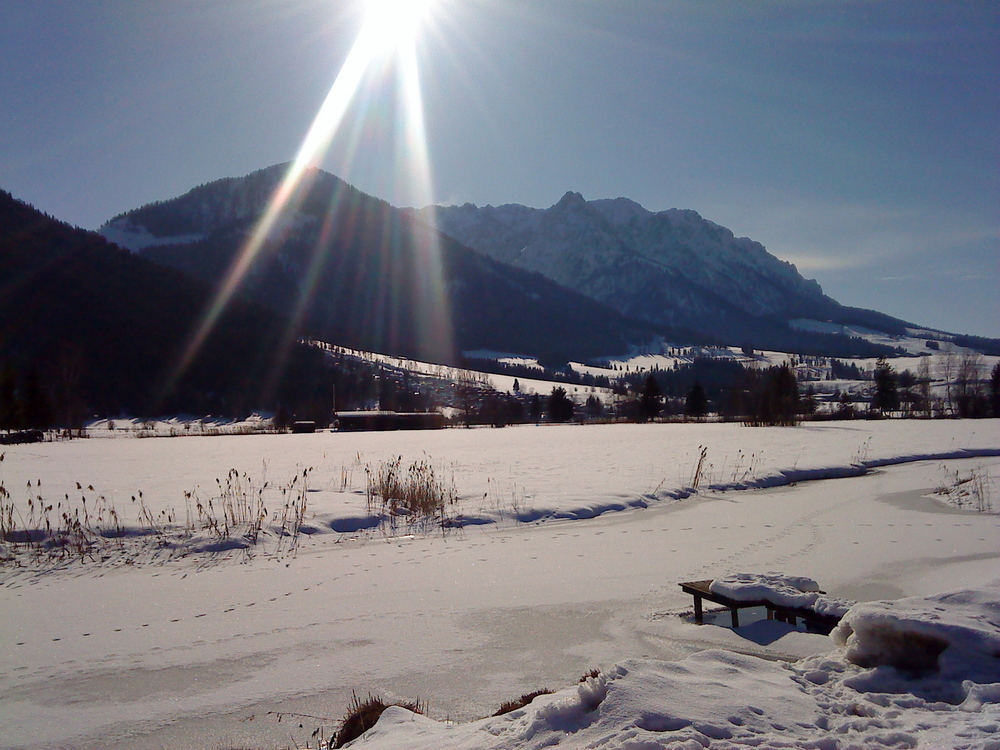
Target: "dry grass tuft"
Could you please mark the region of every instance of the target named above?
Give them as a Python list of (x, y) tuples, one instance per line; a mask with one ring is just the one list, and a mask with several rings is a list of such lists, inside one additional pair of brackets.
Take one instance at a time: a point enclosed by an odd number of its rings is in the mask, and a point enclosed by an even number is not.
[(524, 707), (531, 703), (536, 697), (553, 693), (551, 689), (544, 688), (540, 690), (525, 694), (514, 700), (503, 702), (498, 710), (492, 716), (500, 716)]
[(366, 493), (368, 512), (386, 517), (393, 523), (400, 517), (406, 517), (415, 522), (429, 521), (444, 528), (448, 526), (448, 509), (457, 504), (458, 498), (453, 482), (446, 482), (438, 477), (433, 466), (426, 460), (417, 461), (411, 464), (405, 473), (401, 469), (401, 456), (381, 463), (374, 471), (366, 466), (367, 486)]
[(118, 561), (132, 564), (164, 553), (171, 557), (199, 549), (210, 552), (240, 549), (250, 552), (265, 535), (272, 534), (277, 538), (269, 554), (289, 554), (296, 548), (307, 507), (309, 469), (303, 469), (284, 487), (275, 487), (266, 481), (259, 483), (233, 469), (224, 481), (216, 480), (218, 493), (203, 502), (195, 492), (185, 493), (185, 509), (181, 515), (172, 509), (153, 512), (139, 491), (121, 511), (111, 499), (97, 493), (92, 485), (77, 483), (78, 497), (65, 494), (63, 500), (49, 501), (41, 493), (41, 481), (27, 483), (25, 502), (16, 504), (0, 477), (0, 564), (42, 565), (74, 560), (100, 562)]
[(953, 473), (946, 471), (948, 478), (946, 482), (933, 491), (942, 497), (953, 506), (963, 509), (968, 509), (989, 514), (993, 511), (992, 502), (992, 485), (987, 471), (981, 466), (970, 471), (967, 475), (963, 475), (957, 470)]
[(340, 748), (363, 734), (374, 726), (385, 709), (392, 705), (402, 707), (414, 713), (424, 714), (424, 707), (419, 701), (387, 703), (377, 696), (369, 694), (366, 700), (361, 700), (356, 694), (352, 692), (352, 700), (337, 732), (330, 740), (328, 747), (332, 749)]

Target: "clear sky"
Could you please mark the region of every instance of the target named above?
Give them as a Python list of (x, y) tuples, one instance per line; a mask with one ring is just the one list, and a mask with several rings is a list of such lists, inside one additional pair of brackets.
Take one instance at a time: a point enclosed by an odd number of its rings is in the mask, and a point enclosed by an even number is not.
[[(1000, 2), (932, 0), (754, 0), (437, 0), (422, 28), (418, 50), (434, 201), (550, 206), (570, 189), (589, 199), (627, 196), (651, 210), (689, 208), (763, 244), (841, 301), (947, 330), (1000, 337)], [(56, 217), (87, 228), (147, 202), (171, 198), (212, 179), (241, 175), (293, 157), (359, 32), (363, 0), (0, 0), (0, 187)], [(391, 67), (372, 73), (321, 166), (375, 195), (402, 206), (414, 202), (398, 165), (405, 160)]]

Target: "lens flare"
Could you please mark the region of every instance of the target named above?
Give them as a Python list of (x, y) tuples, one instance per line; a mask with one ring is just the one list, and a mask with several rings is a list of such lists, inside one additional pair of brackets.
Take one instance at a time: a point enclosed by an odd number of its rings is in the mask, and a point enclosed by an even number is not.
[[(215, 294), (188, 343), (167, 386), (168, 391), (192, 363), (281, 220), (295, 211), (308, 190), (307, 171), (321, 163), (374, 63), (396, 60), (405, 157), (396, 167), (397, 178), (405, 182), (413, 205), (433, 204), (431, 171), (427, 145), (416, 48), (417, 35), (432, 5), (431, 0), (368, 0), (362, 26), (333, 84), (311, 124), (294, 159)], [(435, 228), (418, 234), (412, 245), (418, 257), (417, 299), (433, 300), (433, 304), (418, 305), (419, 349), (440, 362), (453, 354), (452, 331), (442, 275), (439, 238)], [(320, 259), (314, 258), (292, 318), (292, 326), (301, 319), (309, 297), (314, 292)], [(321, 240), (329, 236), (329, 227), (325, 225)]]

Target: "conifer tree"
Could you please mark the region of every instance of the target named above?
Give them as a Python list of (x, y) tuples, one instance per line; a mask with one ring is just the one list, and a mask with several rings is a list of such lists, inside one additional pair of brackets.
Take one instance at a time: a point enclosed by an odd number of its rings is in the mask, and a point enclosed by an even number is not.
[(691, 417), (700, 418), (706, 415), (708, 410), (708, 401), (703, 387), (700, 382), (696, 381), (687, 395), (685, 403), (685, 415)]
[(654, 419), (659, 415), (662, 408), (662, 393), (656, 378), (651, 374), (645, 379), (639, 405), (640, 419), (643, 423)]
[(0, 429), (9, 431), (18, 428), (20, 421), (19, 411), (20, 411), (17, 395), (17, 380), (16, 373), (12, 365), (7, 363), (0, 370)]
[(884, 357), (877, 360), (874, 376), (875, 384), (875, 391), (873, 396), (872, 407), (882, 413), (898, 410), (900, 403), (898, 388), (898, 378), (894, 369)]
[(548, 403), (548, 413), (551, 421), (561, 423), (569, 421), (573, 418), (574, 405), (567, 395), (566, 390), (558, 386), (552, 390)]
[(992, 413), (994, 417), (1000, 417), (1000, 361), (994, 365), (991, 374), (991, 382), (990, 380), (991, 395)]

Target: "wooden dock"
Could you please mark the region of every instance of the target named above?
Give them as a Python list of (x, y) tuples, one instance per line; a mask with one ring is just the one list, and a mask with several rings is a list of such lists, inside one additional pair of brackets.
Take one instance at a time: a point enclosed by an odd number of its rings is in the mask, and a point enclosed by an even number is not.
[(766, 600), (737, 600), (710, 591), (712, 580), (684, 582), (678, 584), (685, 593), (691, 594), (694, 598), (694, 614), (696, 623), (704, 624), (703, 599), (729, 608), (733, 628), (739, 628), (739, 610), (754, 607), (765, 607), (767, 611), (767, 618), (797, 626), (800, 619), (809, 629), (822, 634), (829, 634), (842, 618), (838, 616), (821, 614), (807, 608), (797, 608), (778, 605)]

